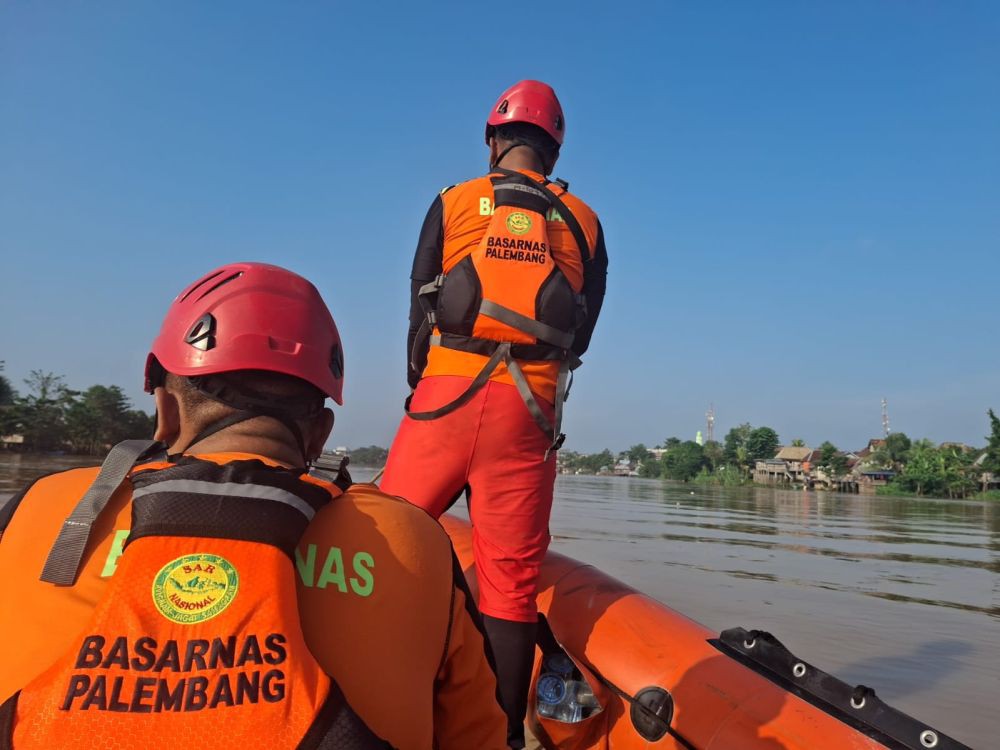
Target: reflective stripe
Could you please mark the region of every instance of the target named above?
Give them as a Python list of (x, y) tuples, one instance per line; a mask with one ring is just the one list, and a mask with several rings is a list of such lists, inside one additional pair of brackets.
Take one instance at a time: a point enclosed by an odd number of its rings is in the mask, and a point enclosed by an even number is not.
[(259, 500), (268, 500), (287, 504), (302, 513), (308, 520), (312, 520), (316, 513), (314, 508), (295, 494), (282, 489), (265, 485), (236, 483), (219, 483), (200, 480), (177, 479), (158, 482), (133, 491), (133, 500), (152, 494), (175, 492), (179, 493), (237, 497)]

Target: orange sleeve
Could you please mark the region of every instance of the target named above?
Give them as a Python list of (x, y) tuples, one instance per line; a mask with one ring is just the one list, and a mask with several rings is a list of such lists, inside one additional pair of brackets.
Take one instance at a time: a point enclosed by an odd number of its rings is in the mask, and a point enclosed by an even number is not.
[(496, 677), (487, 656), (484, 637), (477, 622), (478, 616), (465, 588), (461, 569), (458, 569), (453, 598), (449, 638), (441, 667), (437, 675), (434, 703), (434, 719), (436, 747), (440, 750), (508, 750), (506, 717), (496, 698)]

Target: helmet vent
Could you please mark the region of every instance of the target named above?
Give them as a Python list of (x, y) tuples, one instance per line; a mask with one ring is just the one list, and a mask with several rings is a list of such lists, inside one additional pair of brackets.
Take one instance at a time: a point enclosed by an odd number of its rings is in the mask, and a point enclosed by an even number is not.
[(342, 349), (339, 343), (335, 343), (332, 348), (330, 360), (330, 369), (333, 376), (337, 379), (343, 378), (344, 370), (344, 359)]
[(241, 277), (243, 273), (241, 270), (223, 279), (218, 282), (202, 293), (199, 297), (199, 301), (203, 299), (210, 294), (222, 286)]
[(184, 342), (201, 351), (207, 351), (214, 348), (216, 344), (215, 338), (216, 324), (214, 317), (210, 314), (205, 314), (196, 321), (185, 337)]
[(192, 295), (195, 291), (211, 280), (220, 275), (224, 269), (220, 269), (204, 277), (195, 283), (182, 295), (178, 301), (182, 302)]
[(555, 120), (555, 128), (558, 132), (563, 130), (563, 119), (561, 116), (557, 116)]
[(504, 99), (497, 108), (497, 112), (500, 114), (505, 114), (508, 112), (509, 102), (507, 99)]

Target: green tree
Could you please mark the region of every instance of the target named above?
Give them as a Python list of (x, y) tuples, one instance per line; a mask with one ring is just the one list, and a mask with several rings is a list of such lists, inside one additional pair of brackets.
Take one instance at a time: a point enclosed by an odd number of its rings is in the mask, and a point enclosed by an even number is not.
[(724, 465), (724, 450), (722, 445), (717, 441), (707, 441), (703, 446), (703, 452), (709, 468), (713, 471)]
[(670, 437), (663, 441), (663, 448), (670, 450), (680, 445), (682, 441), (676, 437)]
[[(753, 430), (752, 426), (748, 422), (732, 428), (731, 428), (724, 438), (724, 457), (727, 462), (738, 466), (745, 464), (746, 458), (746, 448), (749, 437)], [(741, 448), (743, 449), (741, 458)]]
[(388, 457), (388, 449), (378, 446), (372, 445), (366, 447), (354, 448), (349, 451), (351, 464), (356, 466), (373, 467), (377, 468), (385, 465)]
[(773, 458), (777, 452), (779, 447), (779, 437), (775, 430), (769, 427), (764, 426), (753, 429), (748, 437), (746, 444), (748, 466), (757, 460)]
[(683, 481), (688, 481), (694, 478), (707, 464), (702, 446), (693, 441), (686, 441), (663, 455), (663, 473), (666, 478)]
[(890, 434), (883, 443), (870, 457), (869, 463), (878, 467), (900, 471), (908, 461), (913, 443), (905, 433), (900, 432)]
[(992, 409), (988, 409), (988, 413), (991, 429), (991, 433), (987, 438), (988, 442), (986, 450), (986, 458), (983, 464), (982, 468), (986, 471), (996, 474), (1000, 474), (1000, 418), (997, 417)]
[(647, 478), (655, 478), (661, 476), (663, 471), (663, 466), (661, 461), (657, 460), (650, 454), (649, 458), (643, 461), (639, 468), (639, 476)]
[[(6, 377), (2, 375), (0, 375), (0, 407), (11, 406), (14, 402), (17, 395), (16, 392)], [(5, 361), (0, 361), (0, 373), (4, 371)]]
[(60, 449), (66, 447), (68, 435), (65, 419), (65, 411), (77, 394), (67, 387), (62, 376), (34, 369), (24, 381), (29, 389), (28, 395), (18, 398), (15, 405), (17, 428), (25, 438), (25, 447), (30, 450), (40, 451)]
[[(16, 409), (14, 405), (17, 398), (17, 394), (7, 378), (0, 374), (0, 435), (6, 435), (15, 432), (18, 424)], [(5, 363), (0, 360), (0, 372), (3, 371)]]
[(119, 441), (130, 438), (147, 436), (145, 431), (141, 434), (135, 434), (130, 431), (135, 427), (130, 416), (131, 406), (128, 398), (119, 386), (93, 385), (68, 404), (65, 413), (65, 423), (68, 437), (74, 452), (94, 454), (103, 452)]
[(640, 443), (632, 446), (625, 452), (625, 455), (629, 460), (631, 464), (636, 465), (643, 464), (652, 457), (649, 451), (644, 444)]
[(829, 441), (825, 441), (819, 446), (820, 455), (819, 466), (829, 477), (833, 478), (841, 476), (846, 473), (847, 465), (847, 458), (840, 452), (836, 446)]
[(793, 447), (804, 447), (805, 445), (804, 441), (800, 438), (796, 438), (792, 440), (790, 445)]

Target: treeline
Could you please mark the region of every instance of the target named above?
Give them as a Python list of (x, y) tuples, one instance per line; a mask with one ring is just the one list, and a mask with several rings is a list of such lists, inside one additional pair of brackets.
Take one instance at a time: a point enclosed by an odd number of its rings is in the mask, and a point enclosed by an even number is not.
[(711, 441), (700, 444), (694, 441), (683, 441), (675, 437), (667, 438), (657, 450), (659, 457), (652, 453), (642, 444), (633, 446), (622, 454), (638, 467), (639, 475), (646, 477), (660, 477), (682, 481), (698, 480), (704, 482), (715, 482), (728, 485), (739, 484), (749, 481), (750, 475), (757, 460), (773, 458), (780, 446), (778, 432), (767, 426), (754, 427), (747, 422), (729, 430), (722, 443)]
[[(820, 476), (828, 482), (873, 471), (890, 471), (895, 475), (886, 487), (878, 488), (881, 493), (961, 498), (985, 491), (991, 474), (993, 484), (1000, 480), (1000, 420), (993, 411), (988, 410), (990, 434), (985, 449), (952, 444), (937, 445), (926, 439), (913, 441), (903, 433), (893, 433), (868, 455), (847, 454), (829, 441), (823, 442), (812, 456), (811, 480)], [(634, 445), (616, 456), (608, 449), (592, 455), (564, 451), (559, 455), (563, 471), (585, 473), (613, 472), (617, 468), (634, 471), (644, 477), (733, 485), (750, 483), (757, 460), (774, 459), (781, 446), (777, 432), (768, 426), (756, 427), (746, 423), (730, 429), (722, 442), (708, 441), (703, 444), (670, 437), (652, 451), (643, 444)], [(803, 441), (796, 439), (790, 445), (803, 446)]]
[[(80, 392), (67, 387), (63, 376), (34, 369), (24, 383), (28, 391), (22, 395), (14, 388), (6, 377), (0, 374), (0, 436), (5, 436), (5, 447), (28, 451), (64, 451), (79, 454), (98, 455), (107, 451), (112, 445), (125, 439), (151, 437), (155, 427), (155, 419), (145, 412), (133, 408), (128, 398), (119, 386), (94, 385)], [(10, 440), (19, 435), (23, 442)]]
[(870, 459), (871, 464), (897, 473), (886, 487), (878, 488), (882, 494), (909, 494), (955, 498), (964, 498), (986, 490), (986, 477), (990, 474), (1000, 479), (1000, 421), (991, 408), (988, 412), (991, 432), (985, 449), (970, 449), (962, 445), (946, 444), (938, 446), (926, 439), (912, 441), (903, 433), (892, 433)]
[(388, 454), (388, 449), (374, 445), (369, 446), (349, 449), (348, 453), (351, 465), (376, 468), (380, 468), (384, 466), (387, 460)]

